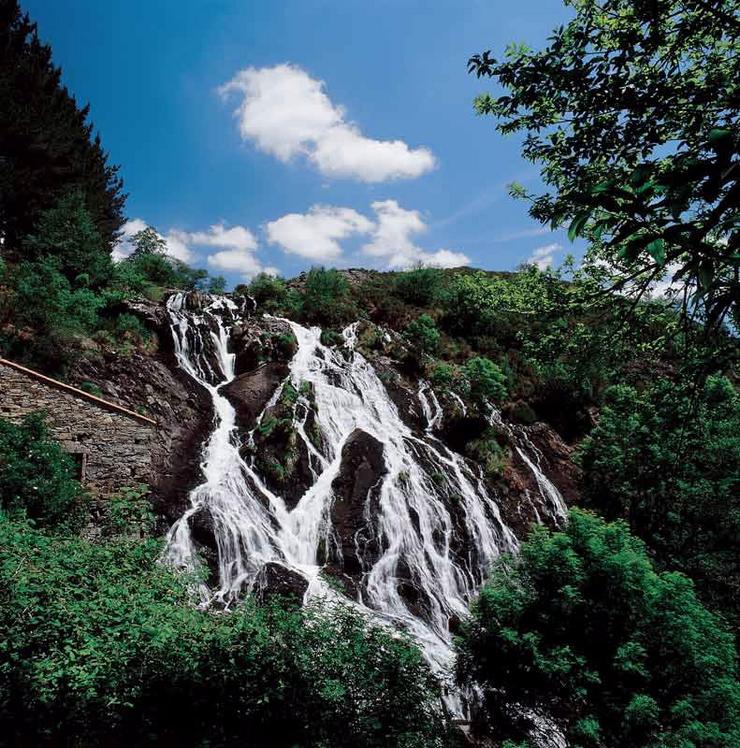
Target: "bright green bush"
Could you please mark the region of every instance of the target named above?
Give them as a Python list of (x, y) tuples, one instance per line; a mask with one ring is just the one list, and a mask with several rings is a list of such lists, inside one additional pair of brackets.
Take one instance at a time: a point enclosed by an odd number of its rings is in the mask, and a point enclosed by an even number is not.
[(531, 725), (527, 709), (550, 719), (563, 730), (572, 748), (604, 746), (734, 748), (740, 740), (740, 689), (736, 676), (736, 654), (732, 637), (697, 600), (691, 580), (678, 573), (656, 573), (641, 541), (632, 536), (624, 522), (609, 524), (589, 513), (574, 510), (563, 533), (536, 528), (522, 547), (520, 557), (502, 559), (478, 599), (459, 639), (459, 671), (462, 682), (482, 687), (484, 709), (479, 728), (499, 739), (524, 740)]
[(622, 518), (628, 521), (633, 532), (646, 541), (664, 567), (680, 569), (694, 578), (703, 599), (725, 614), (735, 624), (740, 623), (740, 562), (736, 551), (740, 534), (740, 396), (728, 378), (712, 375), (697, 393), (692, 384), (659, 378), (641, 390), (621, 383), (608, 389), (598, 423), (579, 448), (579, 460), (584, 472), (584, 502), (609, 519)]
[(467, 361), (463, 368), (469, 384), (471, 398), (476, 404), (481, 405), (489, 401), (501, 401), (507, 396), (506, 378), (500, 368), (486, 357), (474, 356)]
[(127, 535), (137, 537), (147, 537), (153, 532), (155, 525), (155, 518), (148, 488), (145, 484), (140, 486), (124, 488), (114, 495), (104, 499), (104, 514), (102, 520), (102, 530), (105, 535)]
[(404, 331), (404, 335), (411, 345), (417, 352), (431, 354), (435, 353), (439, 347), (440, 337), (440, 333), (433, 318), (426, 314), (422, 314), (407, 325)]
[(307, 274), (303, 290), (302, 313), (307, 321), (323, 325), (336, 326), (347, 324), (356, 318), (358, 311), (351, 294), (349, 285), (345, 277), (337, 269), (312, 268)]
[(11, 516), (26, 516), (41, 527), (62, 531), (72, 531), (80, 528), (86, 517), (86, 497), (81, 485), (75, 478), (75, 467), (71, 458), (49, 437), (42, 414), (31, 414), (18, 425), (0, 418), (0, 509)]
[(432, 748), (447, 745), (448, 727), (440, 710), (438, 690), (419, 652), (408, 641), (366, 621), (349, 608), (302, 608), (275, 602), (263, 608), (247, 601), (226, 614), (200, 610), (190, 603), (185, 580), (157, 562), (162, 549), (158, 542), (120, 539), (95, 544), (76, 538), (50, 537), (0, 517), (0, 726), (6, 739), (22, 744), (119, 745), (303, 746), (335, 746)]

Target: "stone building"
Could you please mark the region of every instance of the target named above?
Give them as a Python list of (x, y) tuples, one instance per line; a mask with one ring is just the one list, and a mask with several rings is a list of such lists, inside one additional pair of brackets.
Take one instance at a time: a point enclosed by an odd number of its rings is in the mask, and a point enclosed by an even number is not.
[(150, 482), (151, 450), (157, 424), (154, 420), (62, 382), (53, 379), (13, 362), (0, 358), (0, 417), (17, 423), (29, 413), (41, 411), (45, 413), (50, 433), (75, 460), (79, 479), (93, 494), (104, 495), (128, 487)]

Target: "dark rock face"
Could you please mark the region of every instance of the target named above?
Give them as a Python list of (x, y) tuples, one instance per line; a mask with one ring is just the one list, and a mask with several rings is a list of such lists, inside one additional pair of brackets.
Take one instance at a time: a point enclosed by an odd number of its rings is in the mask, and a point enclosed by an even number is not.
[[(136, 353), (129, 356), (107, 352), (96, 358), (80, 359), (70, 373), (70, 381), (76, 385), (93, 381), (101, 390), (105, 398), (133, 410), (138, 410), (158, 421), (152, 446), (150, 483), (155, 511), (164, 517), (167, 525), (178, 518), (186, 508), (189, 490), (201, 481), (200, 458), (202, 447), (212, 428), (213, 415), (210, 397), (187, 374), (176, 368), (173, 356), (163, 344), (154, 354), (147, 355)], [(168, 327), (157, 332), (159, 340), (170, 342)]]
[(220, 390), (230, 401), (236, 410), (239, 428), (248, 430), (254, 427), (256, 420), (265, 407), (270, 398), (288, 373), (288, 366), (281, 362), (268, 362), (254, 370), (240, 375)]
[(257, 600), (263, 603), (268, 601), (271, 597), (276, 596), (292, 597), (301, 602), (308, 587), (308, 582), (300, 573), (273, 562), (264, 565), (257, 575), (254, 586), (254, 593)]
[(329, 571), (334, 574), (338, 572), (357, 580), (363, 572), (363, 559), (358, 556), (358, 545), (362, 550), (362, 555), (366, 563), (371, 562), (377, 554), (372, 528), (368, 527), (365, 517), (365, 508), (368, 502), (377, 502), (380, 480), (386, 472), (382, 443), (366, 432), (356, 429), (343, 445), (340, 472), (331, 484), (335, 496), (331, 509), (331, 520), (341, 555), (331, 563)]

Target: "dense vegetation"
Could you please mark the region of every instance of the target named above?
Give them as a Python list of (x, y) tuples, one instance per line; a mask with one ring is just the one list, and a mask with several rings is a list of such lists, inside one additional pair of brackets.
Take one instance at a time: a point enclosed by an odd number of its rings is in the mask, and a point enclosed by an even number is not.
[(94, 337), (101, 346), (144, 345), (149, 337), (137, 320), (126, 310), (125, 301), (141, 293), (156, 297), (161, 287), (223, 289), (223, 280), (209, 278), (206, 271), (193, 269), (165, 255), (164, 242), (151, 242), (152, 228), (139, 234), (136, 256), (115, 264), (111, 257), (124, 221), (125, 196), (117, 167), (111, 165), (88, 118), (88, 107), (80, 108), (61, 82), (61, 70), (52, 63), (50, 47), (39, 40), (35, 25), (21, 11), (16, 0), (0, 0), (0, 99), (4, 102), (0, 116), (0, 295), (0, 353), (59, 375), (80, 351), (79, 340)]
[[(501, 559), (461, 630), (459, 677), (483, 693), (473, 727), (501, 746), (531, 742), (532, 713), (559, 727), (574, 747), (727, 748), (740, 744), (735, 638), (740, 624), (740, 405), (737, 382), (740, 29), (737, 0), (572, 0), (573, 20), (555, 31), (544, 51), (512, 46), (503, 62), (484, 52), (469, 61), (472, 72), (495, 79), (505, 91), (477, 99), (478, 113), (496, 116), (500, 131), (525, 134), (523, 155), (540, 166), (547, 192), (535, 196), (514, 184), (512, 193), (530, 200), (532, 217), (588, 242), (585, 259), (555, 271), (524, 267), (514, 274), (419, 267), (399, 274), (314, 268), (292, 282), (261, 274), (235, 292), (251, 294), (261, 310), (322, 326), (325, 345), (343, 346), (342, 326), (360, 319), (358, 345), (365, 352), (381, 352), (408, 379), (428, 378), (442, 398), (452, 392), (467, 404), (459, 447), (493, 480), (501, 476), (508, 455), (486, 416), (492, 404), (519, 424), (546, 420), (575, 448), (584, 506), (559, 533), (534, 529), (518, 557)], [(299, 608), (292, 599), (237, 603), (227, 614), (192, 606), (191, 582), (157, 563), (161, 549), (145, 488), (131, 487), (109, 500), (95, 541), (78, 535), (87, 518), (87, 500), (67, 455), (49, 438), (39, 414), (18, 425), (0, 420), (0, 730), (22, 744), (200, 744), (314, 746), (443, 746), (454, 741), (429, 672), (412, 642), (366, 622), (350, 609)], [(125, 209), (122, 184), (82, 109), (61, 84), (60, 71), (15, 0), (0, 1), (0, 321), (0, 353), (59, 375), (76, 356), (151, 347), (151, 333), (130, 308), (133, 298), (160, 299), (166, 287), (223, 292), (224, 281), (173, 259), (153, 227), (134, 235), (127, 259), (112, 261)], [(286, 389), (275, 418), (260, 425), (258, 464), (279, 483), (284, 480), (295, 390)], [(271, 346), (285, 360), (295, 351), (295, 339), (278, 335)], [(674, 291), (652, 299), (649, 292), (663, 276), (675, 276)], [(279, 435), (277, 456), (261, 440)]]
[(115, 535), (102, 543), (42, 532), (23, 522), (0, 516), (0, 724), (4, 735), (26, 744), (126, 744), (235, 745), (248, 736), (250, 746), (440, 746), (449, 744), (437, 688), (418, 650), (404, 639), (371, 625), (350, 609), (301, 608), (284, 600), (258, 606), (248, 599), (227, 615), (194, 608), (185, 580), (159, 563), (160, 541)]
[(461, 636), (459, 670), (462, 681), (484, 687), (482, 724), (498, 739), (528, 740), (534, 712), (559, 727), (574, 748), (597, 746), (736, 746), (740, 740), (740, 689), (736, 675), (735, 651), (732, 637), (697, 600), (691, 580), (675, 572), (656, 573), (640, 541), (631, 536), (625, 523), (610, 523), (575, 509), (564, 532), (533, 531), (517, 558), (502, 558), (480, 595)]

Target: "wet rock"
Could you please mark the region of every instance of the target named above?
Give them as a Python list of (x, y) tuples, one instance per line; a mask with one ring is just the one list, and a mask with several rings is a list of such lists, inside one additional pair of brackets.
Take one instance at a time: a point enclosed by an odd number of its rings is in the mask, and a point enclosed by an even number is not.
[(223, 387), (221, 391), (229, 400), (235, 408), (239, 427), (248, 430), (253, 428), (258, 417), (262, 412), (270, 399), (288, 373), (288, 368), (286, 364), (279, 362), (267, 362), (252, 372), (241, 375)]
[(188, 518), (188, 524), (192, 539), (205, 562), (209, 572), (207, 582), (212, 585), (217, 584), (219, 579), (218, 550), (213, 520), (209, 511), (202, 507)]
[(275, 596), (291, 597), (301, 602), (308, 587), (308, 582), (301, 574), (278, 563), (270, 562), (263, 566), (258, 573), (253, 588), (255, 597), (259, 602), (264, 603)]
[[(381, 479), (386, 472), (382, 443), (374, 437), (357, 428), (347, 439), (342, 450), (340, 471), (332, 483), (334, 498), (331, 509), (331, 520), (341, 555), (335, 566), (346, 574), (356, 578), (362, 573), (363, 561), (367, 564), (372, 563), (377, 553), (373, 546), (373, 530), (366, 525), (365, 509), (367, 502), (376, 500)], [(358, 544), (364, 551), (364, 559), (358, 557)]]

